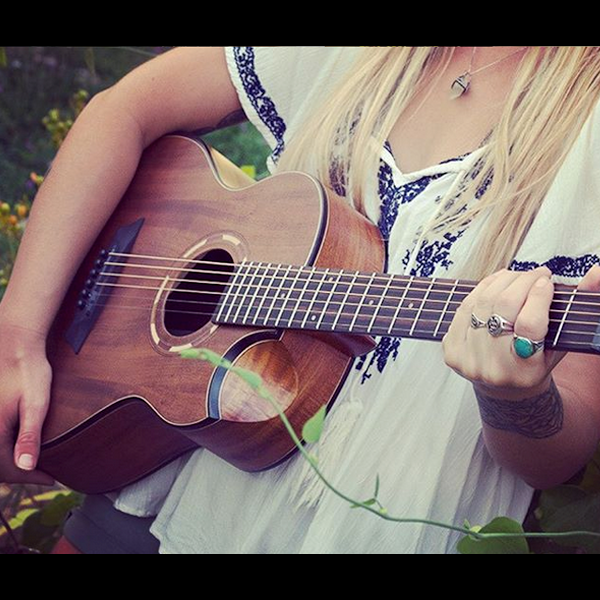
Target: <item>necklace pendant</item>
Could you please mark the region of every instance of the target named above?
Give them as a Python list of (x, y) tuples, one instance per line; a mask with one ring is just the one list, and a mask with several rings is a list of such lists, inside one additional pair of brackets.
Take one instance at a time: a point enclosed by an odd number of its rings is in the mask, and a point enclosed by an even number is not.
[(468, 92), (470, 88), (472, 78), (471, 74), (468, 72), (456, 78), (451, 87), (451, 91), (450, 98), (453, 100), (459, 98)]

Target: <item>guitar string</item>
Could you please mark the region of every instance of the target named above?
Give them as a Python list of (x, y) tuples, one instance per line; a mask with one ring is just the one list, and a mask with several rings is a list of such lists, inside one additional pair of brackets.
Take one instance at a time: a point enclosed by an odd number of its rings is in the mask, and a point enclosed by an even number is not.
[[(432, 331), (428, 329), (420, 329), (416, 328), (412, 333), (413, 338), (417, 335), (426, 335), (431, 339), (441, 341), (442, 337), (447, 333), (451, 322), (446, 321), (442, 321), (438, 335), (431, 338)], [(146, 312), (152, 310), (153, 306), (144, 307), (139, 305), (133, 306), (128, 306), (111, 302), (106, 304), (99, 304), (96, 306), (110, 306), (111, 308), (135, 311), (142, 311)], [(213, 317), (215, 312), (180, 311), (167, 309), (160, 312), (174, 314), (178, 314)], [(568, 335), (585, 336), (589, 335), (594, 339), (597, 335), (582, 331), (571, 330), (564, 328), (560, 336)], [(385, 334), (376, 332), (374, 327), (361, 330), (357, 327), (350, 333), (354, 334), (383, 335)], [(246, 325), (247, 327), (260, 328), (275, 328), (286, 329), (285, 327), (259, 323), (255, 325)], [(407, 327), (405, 332), (400, 331), (395, 335), (391, 336), (387, 333), (387, 337), (396, 337), (400, 338), (409, 337), (410, 327)], [(574, 346), (590, 347), (590, 342), (573, 341), (569, 341), (569, 345)], [(419, 319), (418, 323), (424, 322), (433, 323), (438, 323), (438, 320), (433, 320)], [(547, 338), (552, 338), (553, 332), (549, 331)], [(243, 326), (240, 324), (232, 323), (231, 326)], [(327, 330), (321, 329), (317, 330), (327, 333)], [(302, 314), (298, 318), (298, 320), (303, 320)], [(293, 325), (287, 328), (288, 329), (294, 329)], [(296, 321), (295, 317), (292, 321), (292, 324)], [(443, 328), (447, 325), (448, 329)]]
[[(595, 327), (594, 332), (563, 329), (562, 335), (569, 334), (596, 337), (597, 322), (591, 322), (567, 320), (565, 324), (577, 324)], [(274, 310), (280, 310), (283, 314), (287, 311), (293, 313), (291, 320), (292, 324), (296, 319), (308, 322), (306, 316), (312, 312), (303, 308), (294, 310), (288, 308), (278, 307)], [(422, 317), (417, 320), (417, 324), (422, 323), (430, 323), (439, 325), (450, 324), (445, 318), (453, 314), (443, 310), (443, 319), (427, 319)], [(164, 312), (200, 316), (215, 316), (214, 311), (210, 312), (184, 311), (165, 309)], [(402, 317), (400, 311), (397, 317), (392, 317), (388, 315), (380, 315), (379, 320), (389, 323), (413, 320), (409, 317)], [(405, 307), (404, 310), (426, 313), (442, 314), (442, 311), (424, 308), (422, 309)], [(323, 316), (341, 316), (351, 317), (355, 314), (337, 311), (326, 311)], [(144, 288), (125, 286), (118, 284), (106, 284), (106, 287), (125, 287), (129, 289), (144, 289), (158, 291), (163, 288)], [(146, 311), (153, 309), (154, 305), (146, 307), (139, 306), (122, 308), (137, 309)], [(219, 306), (208, 302), (195, 302), (195, 304), (206, 306)], [(563, 323), (563, 319), (549, 319), (550, 323)], [(363, 315), (363, 318), (373, 319), (373, 315)], [(432, 333), (427, 330), (415, 330), (422, 333)], [(289, 317), (282, 319), (280, 315), (279, 320), (284, 321), (290, 321)], [(107, 306), (112, 304), (110, 302), (98, 306)], [(110, 293), (100, 295), (110, 297)], [(116, 309), (120, 307), (116, 302), (115, 304)], [(180, 302), (173, 299), (173, 303)], [(266, 306), (260, 310), (267, 310)], [(324, 314), (314, 311), (318, 315)], [(394, 310), (390, 307), (385, 310)], [(237, 325), (233, 321), (231, 325)]]
[[(238, 282), (218, 282), (202, 280), (169, 278), (167, 279), (171, 283), (204, 284), (211, 286), (220, 286), (224, 290), (228, 287), (239, 286), (240, 290), (251, 287), (262, 288), (265, 284), (255, 284), (248, 282), (242, 285)], [(576, 294), (572, 291), (563, 293), (570, 298), (567, 300), (555, 300), (554, 303), (567, 303), (571, 304), (571, 310), (567, 311), (572, 315), (591, 315), (599, 317), (600, 313), (577, 311), (573, 310), (573, 304), (585, 306), (597, 306), (597, 303), (588, 303), (583, 301), (583, 295), (580, 300), (572, 299)], [(146, 280), (165, 281), (167, 277), (158, 277), (147, 275), (133, 275), (125, 273), (118, 273), (102, 272), (101, 276), (119, 279), (139, 279)], [(397, 291), (404, 292), (408, 286), (409, 288), (408, 292), (427, 291), (431, 293), (445, 293), (437, 291), (423, 281), (424, 287), (415, 287), (415, 285), (409, 285), (402, 288), (389, 288)], [(439, 300), (431, 298), (425, 301), (450, 306), (459, 306), (464, 299), (458, 302), (451, 299), (447, 300)], [(370, 294), (348, 293), (347, 295), (375, 301), (381, 298), (380, 294)], [(184, 293), (191, 293), (223, 296), (223, 292), (197, 291), (179, 288), (177, 291)], [(302, 291), (290, 288), (283, 288), (278, 291), (293, 292), (300, 292), (302, 296), (310, 292), (314, 292), (317, 296), (317, 290), (313, 289), (306, 289)], [(307, 279), (297, 279), (295, 283), (302, 282), (310, 282), (318, 284), (326, 284), (325, 280), (317, 281), (309, 278)], [(145, 286), (128, 286), (132, 289), (143, 289), (159, 291), (162, 288), (152, 288)], [(345, 296), (346, 292), (334, 292), (333, 290), (319, 291), (319, 293), (330, 294), (340, 294)], [(319, 300), (315, 298), (315, 303), (324, 303), (329, 301), (334, 304), (340, 304), (340, 301), (330, 300)], [(267, 296), (259, 296), (253, 295), (252, 297), (258, 299), (271, 299), (275, 300), (278, 298)], [(425, 300), (425, 297), (417, 298), (406, 297), (406, 300)], [(463, 294), (468, 295), (464, 292), (459, 292), (457, 288), (451, 296)], [(342, 283), (338, 281), (334, 286), (340, 285), (351, 285), (348, 283)], [(357, 304), (346, 302), (346, 306), (357, 306)], [(246, 300), (250, 297), (247, 291), (243, 296)], [(555, 291), (554, 297), (560, 295), (559, 291)], [(587, 293), (582, 291), (578, 291), (580, 296)], [(223, 272), (213, 272), (212, 273), (223, 275)], [(290, 298), (297, 301), (300, 298)], [(365, 304), (363, 299), (359, 304)], [(258, 275), (251, 275), (254, 279)], [(421, 283), (419, 280), (414, 283)], [(194, 271), (200, 274), (202, 272)], [(435, 282), (436, 278), (431, 281)]]
[[(260, 270), (267, 270), (266, 276), (270, 276), (268, 271), (272, 269), (276, 271), (289, 265), (277, 264), (268, 265), (261, 263), (253, 262), (231, 263), (186, 259), (135, 254), (129, 254), (112, 252), (108, 255), (129, 258), (140, 258), (153, 260), (179, 262), (187, 264), (210, 265), (222, 266), (235, 269), (229, 275), (240, 275), (242, 267), (258, 271), (252, 274), (256, 276)], [(284, 279), (299, 272), (307, 272), (313, 267), (305, 266), (291, 265), (292, 269), (286, 272), (285, 276), (274, 275), (274, 279)], [(438, 287), (445, 287), (453, 288), (455, 280), (441, 278), (438, 278)], [(374, 281), (381, 281), (383, 285), (374, 287), (387, 287), (387, 282), (391, 274), (380, 274), (378, 278), (376, 272)], [(421, 277), (412, 277), (404, 275), (393, 275), (407, 281), (412, 280), (425, 283), (429, 278)], [(338, 269), (338, 273), (330, 270), (332, 275), (343, 275), (354, 278), (355, 273), (350, 270)], [(175, 271), (179, 269), (164, 266), (139, 265), (146, 268)], [(373, 275), (365, 272), (356, 274), (357, 279), (366, 279), (370, 281)], [(460, 286), (474, 289), (479, 282), (464, 281)], [(210, 273), (225, 274), (221, 271), (209, 271), (192, 269), (196, 273)], [(325, 274), (326, 267), (316, 267), (315, 274)], [(105, 264), (124, 267), (129, 266), (129, 263), (116, 263), (108, 262)], [(600, 292), (584, 292), (595, 297), (600, 297)], [(572, 292), (562, 292), (558, 289), (556, 293), (571, 295)], [(182, 269), (187, 273), (190, 269)], [(391, 289), (404, 289), (391, 287)], [(297, 281), (308, 281), (301, 279)]]
[[(347, 294), (343, 292), (321, 291), (314, 289), (298, 290), (289, 288), (281, 291), (300, 293), (298, 297), (287, 296), (264, 296), (253, 294), (247, 292), (240, 297), (236, 294), (231, 300), (233, 304), (240, 299), (244, 302), (251, 300), (268, 300), (289, 302), (338, 305), (343, 305), (349, 307), (357, 307), (362, 305), (366, 308), (373, 306), (372, 304), (345, 302), (329, 298), (325, 300), (316, 299), (318, 294), (326, 294), (347, 296), (369, 297), (381, 299), (381, 296), (366, 296), (359, 294)], [(431, 299), (423, 297), (415, 298), (405, 297), (402, 304), (409, 301), (416, 302), (421, 302), (426, 305), (430, 303), (444, 304), (446, 308), (438, 312), (448, 314), (450, 306), (460, 306), (463, 302)], [(163, 291), (170, 293), (178, 293), (199, 295), (224, 296), (222, 292), (195, 290), (184, 288), (175, 288)], [(139, 286), (135, 285), (117, 284), (100, 282), (97, 287), (117, 287), (135, 290), (161, 291), (162, 287)], [(600, 318), (600, 313), (573, 310), (573, 304), (590, 304), (574, 300), (569, 310), (557, 309), (551, 309), (551, 312), (572, 315), (587, 315)], [(205, 301), (177, 300), (177, 302), (193, 303), (205, 306), (218, 307), (222, 302), (209, 303)], [(164, 282), (164, 278), (110, 274), (114, 278), (157, 279)], [(169, 279), (169, 282), (204, 283), (215, 286), (222, 284), (213, 282), (196, 281)], [(599, 325), (599, 320), (580, 322), (586, 324)], [(305, 294), (313, 292), (315, 297), (311, 299), (304, 298)], [(552, 304), (567, 304), (568, 300), (558, 300)], [(436, 312), (436, 309), (423, 307), (423, 311)], [(391, 310), (396, 308), (381, 305), (380, 309)], [(247, 288), (256, 287), (258, 292), (259, 285), (247, 284)], [(406, 307), (407, 310), (420, 310), (416, 308)], [(451, 295), (466, 294), (463, 292), (457, 292)], [(421, 288), (420, 291), (424, 291), (428, 288)], [(569, 320), (573, 323), (578, 323), (578, 321)], [(402, 298), (390, 298), (393, 299), (402, 300)]]
[[(236, 278), (242, 275), (256, 277), (261, 276), (258, 271), (267, 269), (267, 273), (263, 277), (267, 276), (273, 279), (289, 280), (291, 275), (305, 272), (307, 275), (318, 274), (324, 275), (327, 270), (321, 267), (313, 273), (309, 273), (310, 267), (294, 267), (286, 272), (286, 276), (269, 275), (268, 270), (273, 269), (278, 270), (285, 265), (264, 266), (254, 263), (243, 263), (239, 265), (228, 263), (205, 261), (194, 261), (186, 259), (173, 259), (140, 255), (112, 254), (120, 256), (130, 256), (134, 258), (145, 258), (159, 260), (171, 260), (180, 261), (189, 264), (209, 264), (234, 268), (233, 272), (229, 273), (221, 271), (200, 270), (192, 269), (195, 274), (212, 274), (225, 275)], [(398, 283), (404, 283), (416, 290), (429, 290), (428, 278), (422, 278), (396, 275), (404, 279)], [(164, 266), (134, 265), (127, 263), (119, 263), (107, 261), (105, 265), (109, 266), (147, 268), (145, 269), (185, 272), (190, 272), (190, 269), (178, 269)], [(367, 274), (358, 274), (355, 279), (365, 279), (382, 282), (382, 285), (370, 285), (369, 288), (388, 288), (387, 282), (391, 276), (383, 275), (379, 277)], [(455, 289), (455, 280), (446, 280), (438, 278), (433, 278), (437, 289), (444, 288)], [(573, 287), (570, 291), (555, 290), (555, 296), (566, 296), (571, 297), (577, 290)], [(295, 282), (311, 282), (319, 284), (326, 283), (325, 279), (321, 280), (313, 280), (309, 275), (308, 279), (296, 279)], [(339, 274), (332, 271), (331, 276), (343, 275), (354, 279), (355, 275), (349, 271), (340, 270)], [(466, 287), (473, 291), (478, 284), (473, 282), (458, 283), (458, 287)], [(187, 279), (183, 280), (169, 278), (173, 282), (185, 281), (191, 283), (214, 283), (204, 281)], [(600, 293), (592, 292), (578, 291), (578, 293), (600, 298)], [(389, 286), (390, 290), (404, 291), (406, 286)], [(415, 283), (423, 283), (426, 288), (414, 288)], [(233, 281), (223, 285), (228, 286), (240, 285), (240, 283)], [(241, 272), (241, 267), (247, 268), (247, 273)], [(379, 294), (365, 297), (380, 298)], [(349, 284), (338, 280), (335, 284)], [(109, 273), (102, 273), (102, 275), (118, 275)], [(363, 297), (365, 294), (350, 294)], [(597, 303), (586, 303), (596, 307)], [(156, 277), (162, 281), (165, 277)], [(257, 270), (250, 273), (250, 269)]]
[[(191, 310), (179, 310), (164, 308), (161, 312), (172, 314), (183, 314), (193, 316), (215, 316), (215, 312), (202, 312)], [(172, 300), (173, 304), (191, 304), (209, 308), (212, 307), (218, 307), (219, 303), (202, 302), (176, 299), (178, 300)], [(146, 311), (150, 310), (154, 307), (154, 303), (148, 306), (127, 306), (123, 304), (114, 303), (116, 308), (124, 308), (133, 310), (137, 309)], [(598, 322), (570, 320), (566, 323), (573, 325), (577, 325), (598, 327)], [(303, 308), (296, 310), (288, 308), (277, 307), (275, 310), (282, 310), (286, 312), (302, 313), (301, 318), (309, 311)], [(438, 323), (440, 319), (429, 319), (419, 318), (417, 322), (434, 323)], [(127, 300), (148, 300), (148, 298), (143, 296), (138, 296), (134, 297), (128, 297)], [(423, 313), (433, 312), (440, 315), (442, 313), (432, 309), (422, 308)], [(416, 307), (413, 308), (405, 307), (401, 310), (419, 312), (420, 309)], [(412, 319), (409, 317), (402, 317), (400, 315), (394, 320), (399, 321), (405, 321)], [(99, 298), (112, 298), (111, 293), (99, 294)], [(355, 313), (348, 313), (342, 312), (339, 316), (353, 317)], [(104, 307), (111, 306), (112, 302), (108, 302), (94, 305)], [(338, 312), (327, 311), (324, 316), (338, 315)], [(449, 316), (454, 318), (454, 314), (449, 311), (444, 311), (444, 317)], [(550, 319), (550, 323), (561, 323), (563, 319)], [(358, 318), (372, 319), (373, 315), (364, 315)], [(262, 307), (260, 312), (267, 311), (267, 307)], [(384, 310), (395, 310), (395, 308), (388, 307)], [(391, 318), (388, 316), (380, 315), (380, 318)], [(572, 330), (571, 333), (586, 333)], [(301, 302), (310, 303), (308, 299)], [(449, 323), (445, 319), (442, 323)]]

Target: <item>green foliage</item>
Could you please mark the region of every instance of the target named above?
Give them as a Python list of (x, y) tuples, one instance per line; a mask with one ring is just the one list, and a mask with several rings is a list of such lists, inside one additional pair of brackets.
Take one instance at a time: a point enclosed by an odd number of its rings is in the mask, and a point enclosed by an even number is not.
[[(474, 527), (470, 528), (473, 534), (462, 539), (458, 545), (458, 551), (462, 554), (530, 554), (529, 548), (522, 525), (508, 518), (497, 518), (488, 525), (484, 527)], [(524, 537), (481, 537), (482, 534), (487, 534), (492, 536), (500, 534), (505, 534), (511, 536), (522, 534)]]
[(303, 438), (308, 443), (318, 443), (320, 440), (323, 432), (327, 411), (326, 407), (322, 407), (313, 417), (306, 422), (303, 428)]
[[(546, 492), (542, 496), (538, 513), (542, 530), (546, 532), (592, 531), (600, 534), (600, 493), (590, 493), (578, 486), (562, 486)], [(591, 554), (600, 554), (600, 538), (594, 538), (574, 536), (556, 540), (560, 545), (579, 548)]]
[(32, 551), (40, 553), (49, 553), (52, 549), (62, 534), (63, 525), (69, 512), (81, 503), (82, 497), (78, 494), (64, 490), (55, 490), (48, 492), (37, 493), (23, 486), (19, 486), (24, 492), (16, 495), (14, 505), (3, 509), (10, 517), (4, 527), (0, 527), (0, 553), (28, 553)]

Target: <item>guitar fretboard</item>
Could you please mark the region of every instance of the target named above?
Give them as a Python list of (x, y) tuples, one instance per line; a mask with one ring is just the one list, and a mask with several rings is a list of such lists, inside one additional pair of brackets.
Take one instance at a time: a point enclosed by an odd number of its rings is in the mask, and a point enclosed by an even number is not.
[[(245, 263), (236, 267), (226, 291), (218, 305), (213, 320), (217, 324), (284, 329), (290, 329), (417, 339), (440, 342), (448, 331), (460, 305), (478, 284), (467, 280), (433, 279), (300, 266)], [(578, 291), (573, 287), (556, 284), (554, 301), (550, 311), (550, 327), (546, 342), (547, 349), (599, 354), (600, 350), (600, 295)]]

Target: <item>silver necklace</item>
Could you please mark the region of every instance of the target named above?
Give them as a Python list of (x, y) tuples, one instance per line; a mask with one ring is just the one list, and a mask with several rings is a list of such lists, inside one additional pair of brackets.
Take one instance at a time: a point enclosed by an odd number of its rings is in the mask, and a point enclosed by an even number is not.
[(514, 52), (503, 58), (497, 60), (474, 71), (473, 68), (475, 58), (478, 47), (473, 47), (469, 68), (465, 73), (456, 78), (452, 84), (451, 89), (450, 98), (454, 100), (461, 97), (467, 93), (471, 86), (473, 76), (497, 65), (505, 61), (526, 49), (528, 47), (524, 47), (519, 50)]

